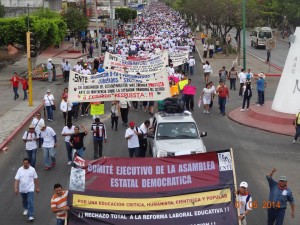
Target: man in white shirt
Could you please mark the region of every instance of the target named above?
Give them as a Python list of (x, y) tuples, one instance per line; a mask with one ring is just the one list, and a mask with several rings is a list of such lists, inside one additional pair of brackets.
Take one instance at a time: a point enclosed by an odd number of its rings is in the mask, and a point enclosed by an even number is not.
[(140, 126), (140, 130), (141, 132), (142, 138), (140, 138), (140, 157), (144, 157), (146, 156), (147, 146), (147, 136), (149, 132), (150, 121), (148, 120), (147, 120)]
[(24, 142), (25, 142), (27, 155), (31, 166), (35, 168), (36, 159), (37, 145), (38, 135), (36, 131), (35, 130), (35, 126), (31, 124), (29, 127), (29, 130), (25, 132), (22, 138)]
[(50, 127), (45, 125), (46, 124), (42, 124), (40, 125), (41, 131), (41, 135), (42, 144), (44, 155), (44, 160), (45, 170), (47, 171), (51, 169), (51, 167), (55, 167), (56, 165), (56, 161), (55, 157), (56, 153), (55, 147), (57, 146), (57, 140), (55, 131)]
[(76, 65), (73, 67), (73, 71), (79, 73), (80, 73), (83, 68), (80, 63), (80, 61), (78, 61)]
[(242, 68), (240, 74), (239, 72), (238, 76), (240, 83), (239, 97), (240, 96), (242, 96), (243, 91), (243, 87), (246, 81), (246, 78), (245, 69)]
[(46, 123), (45, 122), (43, 118), (41, 118), (41, 113), (39, 112), (37, 112), (31, 123), (31, 126), (32, 124), (35, 128), (36, 134), (37, 132), (38, 139), (37, 143), (39, 148), (41, 147), (40, 138), (39, 139), (40, 133), (40, 126), (38, 125), (42, 124)]
[(195, 60), (193, 56), (190, 56), (189, 61), (189, 65), (190, 75), (193, 75), (195, 64)]
[(81, 71), (81, 74), (87, 75), (91, 75), (91, 73), (90, 69), (89, 69), (86, 67), (88, 66), (85, 62), (84, 67)]
[(60, 109), (63, 113), (63, 115), (65, 123), (64, 125), (68, 124), (67, 123), (67, 121), (70, 122), (72, 122), (72, 105), (73, 107), (72, 103), (68, 102), (67, 98), (69, 97), (65, 96), (64, 96), (60, 105)]
[(46, 68), (47, 66), (48, 77), (48, 82), (52, 82), (53, 76), (53, 66), (51, 62), (53, 61), (51, 60), (53, 59), (49, 58), (47, 64)]
[(67, 152), (68, 161), (68, 165), (71, 165), (72, 161), (72, 147), (71, 147), (69, 142), (70, 140), (71, 135), (74, 134), (74, 130), (75, 126), (73, 126), (71, 122), (67, 122), (67, 125), (63, 128), (62, 132), (62, 136), (64, 136), (65, 140), (65, 144)]
[(64, 75), (64, 82), (69, 81), (69, 76), (71, 68), (71, 66), (67, 60), (65, 64), (64, 65), (64, 69), (63, 67), (64, 72), (63, 77)]
[(203, 52), (203, 58), (207, 58), (207, 55), (208, 47), (207, 43), (204, 43), (203, 46), (203, 50), (204, 54)]
[(38, 177), (36, 172), (34, 168), (30, 166), (29, 159), (24, 157), (23, 162), (23, 166), (19, 168), (16, 174), (15, 179), (14, 189), (16, 195), (21, 194), (23, 206), (24, 212), (23, 210), (23, 215), (27, 215), (28, 219), (31, 223), (34, 219), (34, 191), (39, 194), (39, 188)]
[(62, 75), (64, 75), (64, 67), (66, 63), (64, 58), (63, 57), (61, 64)]
[(170, 67), (168, 67), (168, 74), (169, 76), (173, 76), (175, 72), (173, 65), (174, 64), (170, 64)]
[(126, 141), (127, 139), (129, 153), (129, 157), (134, 157), (132, 156), (139, 157), (140, 146), (139, 141), (138, 135), (142, 135), (140, 128), (136, 127), (135, 128), (135, 124), (132, 120), (129, 124), (129, 128), (127, 130), (126, 128), (125, 137)]
[(239, 209), (239, 214), (238, 219), (241, 220), (241, 224), (244, 225), (246, 225), (247, 224), (246, 219), (246, 215), (248, 215), (252, 209), (252, 198), (247, 190), (248, 186), (247, 182), (244, 181), (240, 183), (240, 187), (237, 194), (238, 194), (237, 201), (239, 201), (235, 204)]

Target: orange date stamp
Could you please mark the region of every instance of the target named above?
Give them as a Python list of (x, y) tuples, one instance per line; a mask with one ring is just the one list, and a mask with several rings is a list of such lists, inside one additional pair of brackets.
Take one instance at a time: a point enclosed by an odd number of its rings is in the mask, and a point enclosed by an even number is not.
[[(259, 202), (256, 200), (252, 201), (250, 201), (247, 203), (249, 208), (252, 209), (260, 208), (267, 209), (272, 208), (279, 209), (280, 207), (280, 203), (278, 200), (277, 202), (266, 200), (268, 201), (263, 200), (262, 202)], [(245, 203), (244, 202), (236, 201), (234, 205), (235, 205), (235, 208), (238, 208), (245, 207)], [(262, 204), (259, 204), (260, 203)]]

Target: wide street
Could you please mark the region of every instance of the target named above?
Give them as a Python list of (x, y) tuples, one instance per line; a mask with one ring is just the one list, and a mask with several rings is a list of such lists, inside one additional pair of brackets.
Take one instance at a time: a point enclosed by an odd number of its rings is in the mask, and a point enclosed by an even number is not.
[[(300, 188), (298, 168), (298, 163), (300, 158), (299, 149), (299, 144), (291, 145), (292, 137), (285, 136), (269, 133), (240, 125), (232, 121), (226, 116), (220, 116), (216, 99), (211, 114), (204, 114), (196, 106), (193, 115), (201, 131), (208, 131), (208, 136), (203, 139), (208, 151), (219, 150), (233, 148), (238, 184), (242, 181), (247, 181), (249, 185), (249, 190), (254, 200), (258, 201), (258, 208), (252, 211), (247, 219), (249, 225), (261, 225), (266, 224), (267, 214), (267, 209), (263, 208), (263, 203), (268, 200), (269, 187), (265, 176), (275, 167), (279, 171), (274, 175), (275, 179), (284, 174), (288, 177), (288, 185), (293, 191), (296, 202), (296, 219), (290, 219), (290, 207), (286, 211), (285, 225), (294, 225), (299, 224), (299, 210)], [(68, 188), (70, 168), (67, 164), (67, 156), (61, 131), (63, 127), (63, 119), (62, 114), (59, 110), (55, 112), (54, 122), (46, 123), (56, 131), (58, 138), (57, 157), (57, 167), (49, 171), (44, 171), (42, 150), (38, 150), (37, 162), (36, 166), (40, 184), (40, 193), (35, 195), (35, 225), (46, 225), (55, 224), (55, 215), (50, 212), (50, 199), (53, 193), (53, 185), (58, 182), (62, 184), (64, 188)], [(25, 130), (14, 138), (7, 153), (1, 153), (0, 160), (0, 173), (1, 181), (0, 190), (2, 194), (0, 198), (1, 203), (0, 212), (1, 224), (16, 225), (28, 224), (27, 218), (22, 215), (21, 196), (15, 196), (13, 186), (15, 173), (22, 164), (22, 160), (26, 155), (21, 137)], [(108, 143), (104, 145), (104, 157), (128, 157), (127, 143), (124, 137), (125, 129), (119, 121), (119, 131), (111, 131), (110, 126), (110, 104), (108, 101), (105, 106), (106, 113), (101, 119), (106, 125), (108, 132)], [(198, 88), (195, 100), (196, 104), (204, 85), (203, 75), (199, 57), (195, 53), (196, 69), (192, 81)], [(279, 77), (269, 77), (266, 95), (267, 100), (272, 100), (279, 80)], [(227, 113), (241, 105), (241, 99), (236, 92), (230, 92), (230, 101), (226, 106)], [(130, 111), (129, 119), (141, 124), (145, 119), (149, 119), (149, 113)], [(66, 85), (61, 78), (50, 88), (59, 100), (63, 89)], [(90, 133), (85, 139), (86, 151), (86, 159), (92, 159), (93, 155), (92, 137)], [(41, 81), (33, 81), (36, 89), (45, 90), (49, 87), (47, 82)], [(86, 117), (77, 121), (75, 125), (85, 124), (89, 131), (92, 119)], [(251, 101), (254, 103), (257, 97), (256, 91)], [(212, 79), (216, 84), (218, 79), (215, 74)]]
[[(271, 54), (271, 58), (270, 62), (275, 65), (280, 67), (283, 68), (286, 60), (289, 49), (289, 45), (287, 41), (277, 40), (276, 43), (276, 48), (272, 50)], [(251, 31), (247, 29), (246, 34), (246, 50), (247, 52), (256, 56), (264, 60), (266, 60), (267, 56), (266, 49), (262, 48), (254, 49), (256, 48), (251, 46), (251, 35), (250, 37)], [(236, 31), (235, 29), (232, 29), (230, 33), (230, 34), (232, 38), (232, 43), (233, 45), (237, 45), (237, 43), (235, 39)], [(241, 31), (241, 48), (243, 45), (243, 34)]]

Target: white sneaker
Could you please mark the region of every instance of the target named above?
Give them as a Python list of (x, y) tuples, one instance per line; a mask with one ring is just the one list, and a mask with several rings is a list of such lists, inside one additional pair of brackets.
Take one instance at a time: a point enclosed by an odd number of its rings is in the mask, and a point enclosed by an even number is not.
[(72, 161), (70, 161), (66, 164), (71, 165), (72, 163)]
[(239, 110), (242, 112), (243, 112), (246, 110), (244, 109)]
[(34, 219), (35, 218), (31, 216), (27, 219), (30, 221), (33, 221)]
[(258, 104), (256, 106), (260, 107), (262, 105)]
[(207, 111), (205, 112), (208, 114), (211, 112)]
[(204, 110), (203, 112), (205, 115), (206, 111), (206, 110)]
[(248, 109), (247, 107), (246, 111), (250, 110)]
[(28, 211), (29, 210), (25, 209), (24, 208), (23, 215), (27, 215)]
[(294, 140), (293, 139), (292, 144), (295, 144), (296, 142), (296, 140)]

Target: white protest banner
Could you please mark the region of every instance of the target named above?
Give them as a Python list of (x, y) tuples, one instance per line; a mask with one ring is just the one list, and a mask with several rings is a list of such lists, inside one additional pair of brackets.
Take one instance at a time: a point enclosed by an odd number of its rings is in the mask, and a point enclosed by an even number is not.
[(169, 56), (172, 61), (173, 66), (175, 67), (181, 65), (185, 63), (189, 60), (189, 51), (180, 51), (176, 52), (169, 52)]
[(166, 68), (158, 73), (139, 75), (129, 74), (106, 70), (107, 71), (93, 75), (84, 75), (71, 71), (70, 74), (68, 98), (69, 102), (86, 102), (109, 101), (126, 99), (130, 101), (145, 101), (162, 100), (170, 96), (170, 90)]
[(104, 64), (104, 68), (109, 68), (110, 70), (113, 66), (113, 70), (119, 72), (124, 73), (122, 72), (127, 72), (131, 74), (134, 74), (138, 72), (141, 74), (144, 74), (157, 73), (167, 66), (168, 64), (168, 54), (166, 51), (164, 54), (155, 56), (153, 59), (141, 60), (136, 61), (132, 60), (125, 60), (120, 57), (120, 56), (116, 55), (106, 52), (105, 57)]

